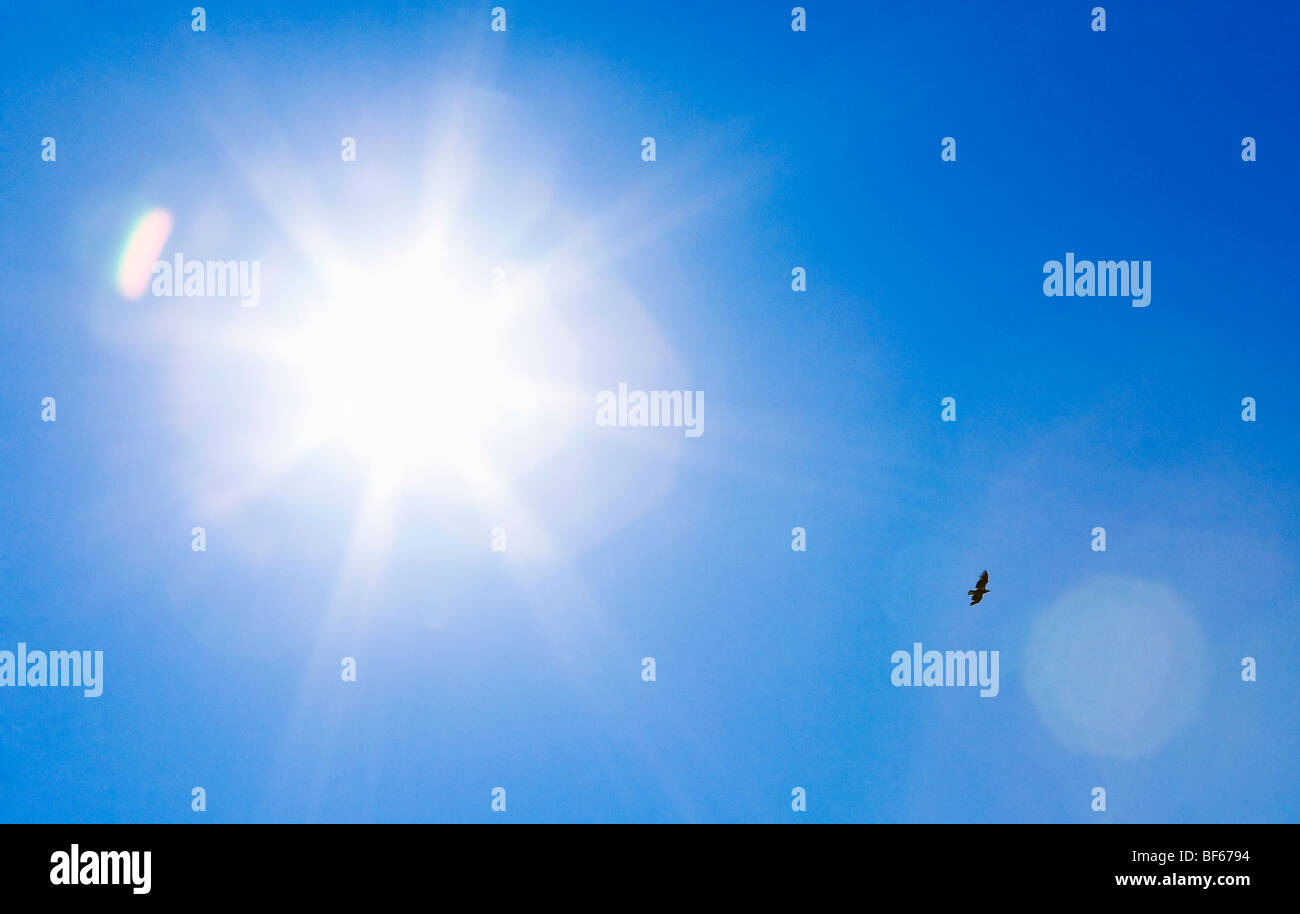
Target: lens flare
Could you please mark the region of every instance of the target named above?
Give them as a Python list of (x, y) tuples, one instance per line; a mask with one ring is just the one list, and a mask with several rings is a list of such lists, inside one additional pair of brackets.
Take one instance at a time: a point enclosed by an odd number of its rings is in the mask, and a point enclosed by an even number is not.
[(121, 295), (129, 300), (139, 298), (148, 286), (152, 273), (152, 268), (169, 236), (172, 226), (172, 215), (165, 209), (155, 208), (142, 215), (132, 229), (119, 261), (117, 272), (117, 286)]
[(1174, 592), (1161, 584), (1130, 578), (1103, 577), (1065, 594), (1035, 619), (1030, 633), (1025, 678), (1030, 699), (1053, 734), (1067, 748), (1096, 755), (1132, 759), (1153, 753), (1197, 716), (1207, 665), (1207, 651), (1202, 631)]

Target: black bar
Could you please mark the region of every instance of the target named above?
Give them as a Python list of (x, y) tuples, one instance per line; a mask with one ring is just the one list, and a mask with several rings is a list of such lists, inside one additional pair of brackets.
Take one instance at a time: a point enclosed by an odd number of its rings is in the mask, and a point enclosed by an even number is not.
[[(532, 891), (537, 899), (579, 897), (621, 888), (627, 899), (659, 897), (701, 881), (713, 891), (763, 895), (820, 886), (826, 878), (852, 885), (855, 892), (892, 894), (923, 891), (925, 898), (1038, 898), (1103, 893), (1115, 897), (1181, 900), (1192, 894), (1230, 903), (1255, 888), (1285, 890), (1282, 867), (1291, 860), (1295, 833), (1280, 825), (1093, 825), (831, 825), (800, 829), (769, 826), (530, 826), (503, 828), (487, 825), (38, 825), (0, 827), (0, 874), (6, 897), (36, 893), (54, 899), (145, 896), (175, 900), (249, 900), (284, 897), (333, 903), (348, 898), (372, 900), (409, 888), (427, 891), (436, 885), (478, 888), (492, 897)], [(75, 844), (83, 875), (94, 876), (102, 863), (105, 880), (116, 864), (119, 885), (58, 884), (60, 854), (70, 855)], [(136, 851), (141, 865), (148, 850), (148, 892), (142, 892), (145, 874), (102, 852)], [(1153, 876), (1154, 885), (1131, 884)]]

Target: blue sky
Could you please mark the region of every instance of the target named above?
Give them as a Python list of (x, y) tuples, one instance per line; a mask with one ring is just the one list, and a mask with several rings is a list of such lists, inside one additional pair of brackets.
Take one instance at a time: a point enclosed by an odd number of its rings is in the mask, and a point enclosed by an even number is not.
[[(104, 650), (104, 695), (86, 700), (77, 689), (0, 689), (0, 819), (7, 821), (560, 821), (969, 822), (1294, 821), (1297, 817), (1297, 547), (1300, 543), (1295, 345), (1297, 87), (1294, 4), (1107, 3), (1107, 31), (1091, 31), (1088, 3), (808, 4), (808, 32), (791, 32), (789, 5), (506, 2), (507, 31), (490, 30), (492, 4), (214, 3), (199, 34), (180, 5), (71, 3), (0, 13), (0, 210), (7, 242), (0, 251), (0, 649)], [(282, 361), (282, 341), (321, 313), (367, 313), (394, 287), (411, 313), (445, 313), (438, 260), (460, 279), (499, 263), (546, 286), (509, 332), (511, 357), (573, 395), (529, 417), (535, 438), (506, 429), (489, 454), (510, 495), (473, 486), (431, 456), (390, 494), (383, 525), (362, 523), (375, 467), (338, 442), (291, 452), (282, 429), (314, 393)], [(133, 223), (153, 207), (175, 218), (162, 254), (261, 262), (262, 302), (119, 295), (113, 273)], [(705, 391), (705, 433), (595, 427), (594, 395), (618, 385)], [(918, 641), (935, 650), (999, 650), (1001, 692), (891, 686), (891, 654)], [(1152, 302), (1042, 295), (1044, 262), (1077, 257), (1152, 261)], [(452, 418), (484, 379), (451, 373), (399, 393), (410, 424), (437, 423), (447, 450), (465, 442)], [(344, 264), (374, 283), (374, 297), (339, 298), (330, 271)], [(992, 593), (973, 609), (963, 595), (987, 567)], [(478, 316), (494, 304), (471, 296), (453, 306)], [(506, 553), (488, 548), (498, 524), (511, 534)], [(340, 658), (357, 659), (357, 682), (341, 682)], [(939, 160), (943, 136), (957, 139), (957, 162)], [(509, 792), (504, 815), (488, 808), (495, 786)], [(357, 139), (357, 161), (340, 161), (343, 136)], [(807, 529), (807, 552), (791, 551), (792, 527)], [(206, 788), (207, 812), (190, 810), (192, 787)], [(1245, 396), (1257, 399), (1258, 422), (1240, 421)], [(1241, 161), (1244, 136), (1257, 138), (1258, 161)], [(807, 789), (807, 812), (791, 812), (793, 787)], [(449, 329), (429, 359), (455, 356)], [(958, 422), (939, 420), (946, 396), (957, 399)], [(191, 550), (192, 526), (206, 527), (207, 551)], [(1258, 682), (1241, 681), (1245, 656), (1258, 660)], [(1089, 808), (1094, 786), (1107, 789), (1106, 813)], [(791, 291), (794, 266), (807, 269), (808, 291)], [(40, 160), (44, 136), (57, 139), (57, 161)], [(40, 421), (46, 396), (57, 398), (57, 422)], [(1107, 528), (1107, 551), (1090, 549), (1095, 525)]]

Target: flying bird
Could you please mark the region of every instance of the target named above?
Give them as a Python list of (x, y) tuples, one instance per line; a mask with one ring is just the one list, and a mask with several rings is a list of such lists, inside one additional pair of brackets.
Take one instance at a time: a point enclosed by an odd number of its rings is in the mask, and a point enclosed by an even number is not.
[(972, 597), (970, 605), (977, 605), (988, 591), (986, 587), (988, 580), (988, 573), (985, 569), (979, 578), (975, 589), (968, 591), (968, 595)]

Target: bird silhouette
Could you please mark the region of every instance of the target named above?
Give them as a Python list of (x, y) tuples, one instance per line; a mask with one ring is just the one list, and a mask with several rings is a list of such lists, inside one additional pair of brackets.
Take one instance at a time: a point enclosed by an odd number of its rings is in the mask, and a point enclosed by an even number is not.
[(974, 606), (980, 602), (985, 594), (989, 592), (986, 587), (988, 580), (988, 573), (985, 569), (979, 578), (975, 589), (968, 591), (968, 595), (972, 597), (970, 605)]

